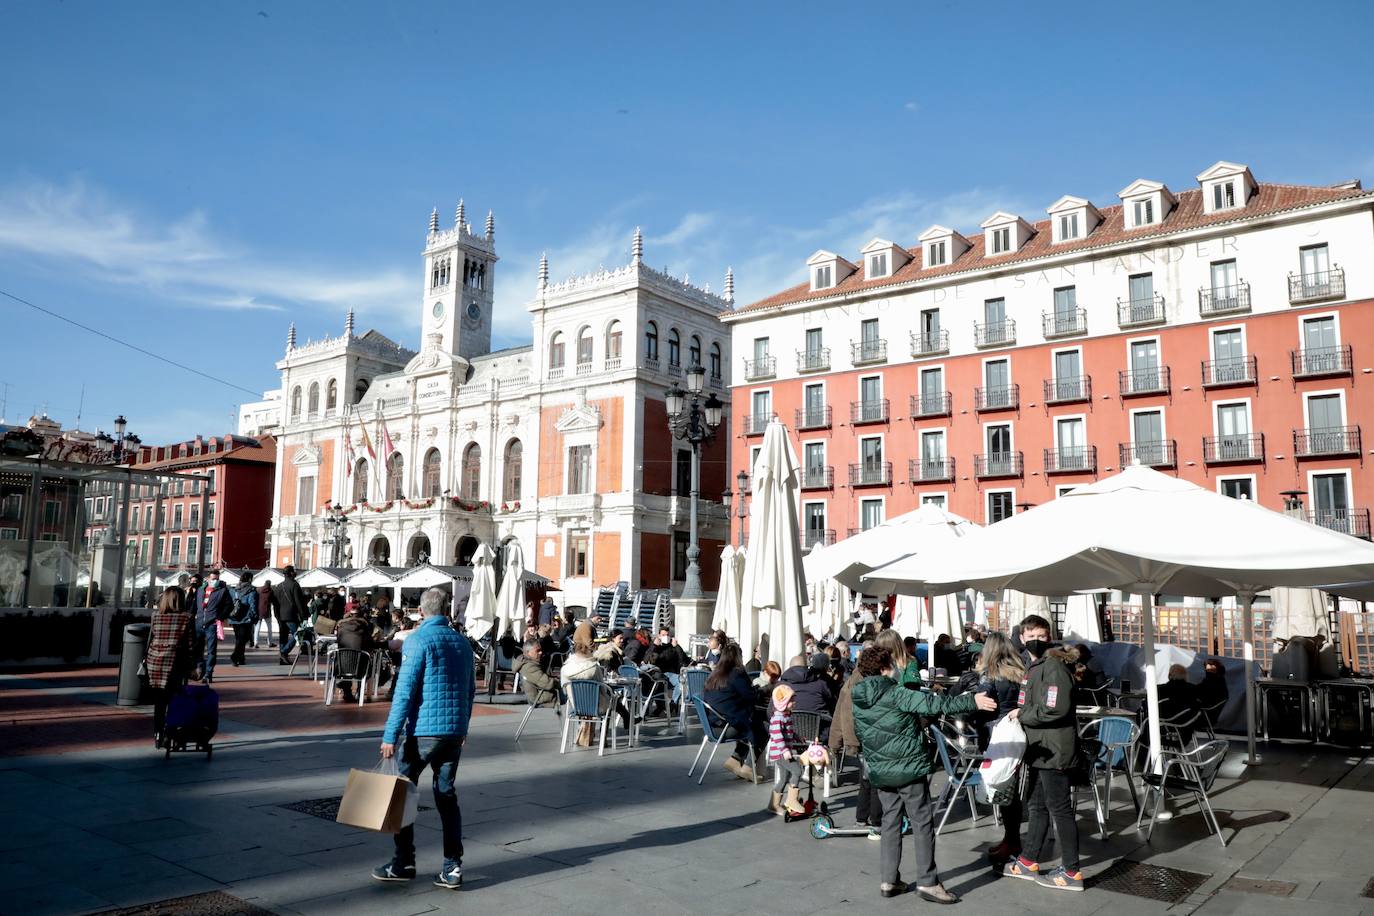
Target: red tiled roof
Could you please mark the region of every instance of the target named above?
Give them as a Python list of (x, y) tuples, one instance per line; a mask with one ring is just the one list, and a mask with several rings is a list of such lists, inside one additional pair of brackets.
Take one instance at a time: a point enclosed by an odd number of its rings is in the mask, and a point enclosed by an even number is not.
[(984, 233), (966, 236), (972, 246), (950, 264), (923, 271), (923, 246), (907, 249), (913, 259), (888, 277), (865, 279), (864, 266), (831, 288), (813, 291), (808, 281), (723, 314), (728, 315), (767, 309), (804, 301), (825, 299), (860, 291), (904, 284), (915, 280), (939, 277), (1070, 252), (1094, 249), (1125, 241), (1161, 237), (1185, 230), (1248, 220), (1257, 217), (1342, 200), (1374, 195), (1374, 190), (1259, 183), (1257, 190), (1243, 209), (1204, 214), (1202, 191), (1198, 188), (1177, 193), (1177, 204), (1160, 223), (1136, 229), (1125, 229), (1122, 204), (1100, 208), (1102, 222), (1083, 240), (1053, 244), (1050, 219), (1033, 222), (1033, 235), (1014, 253), (991, 256), (984, 251)]

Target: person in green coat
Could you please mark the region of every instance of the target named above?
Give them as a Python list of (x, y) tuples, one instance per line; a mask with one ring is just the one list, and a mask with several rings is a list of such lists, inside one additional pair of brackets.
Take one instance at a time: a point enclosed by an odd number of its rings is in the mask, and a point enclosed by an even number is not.
[(945, 889), (939, 879), (934, 856), (935, 833), (933, 805), (929, 794), (929, 777), (936, 767), (927, 745), (921, 718), (995, 710), (996, 702), (982, 693), (948, 697), (900, 686), (901, 669), (888, 648), (876, 645), (861, 652), (857, 668), (865, 677), (852, 688), (854, 722), (872, 786), (878, 791), (882, 809), (881, 844), (881, 895), (888, 898), (906, 892), (907, 886), (900, 878), (902, 812), (904, 808), (913, 830), (918, 868), (917, 892), (923, 900), (943, 904), (957, 903), (959, 898)]

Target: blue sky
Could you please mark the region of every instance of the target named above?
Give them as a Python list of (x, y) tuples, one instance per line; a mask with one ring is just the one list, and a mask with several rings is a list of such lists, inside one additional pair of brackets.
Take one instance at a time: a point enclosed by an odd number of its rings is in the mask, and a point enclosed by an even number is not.
[[(538, 253), (547, 249), (555, 278), (626, 261), (633, 227), (644, 226), (647, 261), (719, 288), (726, 265), (734, 265), (742, 303), (802, 280), (804, 259), (821, 246), (852, 254), (875, 234), (909, 244), (933, 221), (968, 230), (999, 207), (1036, 219), (1064, 192), (1108, 203), (1131, 179), (1148, 176), (1181, 188), (1218, 158), (1250, 163), (1260, 180), (1321, 184), (1374, 176), (1374, 70), (1367, 47), (1374, 4), (1266, 4), (904, 4), (713, 3), (545, 4), (222, 2), (66, 2), (8, 4), (0, 18), (0, 288), (256, 391), (274, 386), (288, 322), (295, 320), (301, 340), (341, 332), (345, 310), (407, 344), (416, 344), (423, 235), (432, 206), (447, 224), (460, 194), (475, 225), (493, 208), (497, 223), (497, 343), (525, 342)], [(84, 395), (83, 428), (95, 428), (122, 411), (147, 442), (224, 432), (244, 393), (157, 363), (0, 298), (0, 373), (11, 423), (39, 407), (70, 424)]]

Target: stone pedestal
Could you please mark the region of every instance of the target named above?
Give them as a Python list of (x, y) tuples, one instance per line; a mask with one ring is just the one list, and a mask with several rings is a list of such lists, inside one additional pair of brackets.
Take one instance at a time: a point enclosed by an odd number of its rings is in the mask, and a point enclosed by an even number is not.
[(696, 599), (673, 598), (672, 602), (674, 613), (674, 634), (679, 640), (679, 644), (685, 646), (689, 637), (696, 634), (704, 634), (709, 632), (712, 618), (714, 614), (715, 595)]

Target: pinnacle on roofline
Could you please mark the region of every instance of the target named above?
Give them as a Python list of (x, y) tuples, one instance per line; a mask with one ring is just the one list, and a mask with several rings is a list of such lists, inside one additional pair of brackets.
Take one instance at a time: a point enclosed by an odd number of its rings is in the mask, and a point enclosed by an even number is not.
[(354, 309), (349, 308), (346, 315), (344, 335), (345, 333), (345, 338), (352, 338), (354, 335), (355, 321)]
[(434, 234), (438, 232), (439, 227), (437, 207), (432, 210), (429, 223), (429, 233)]
[(465, 222), (465, 203), (464, 199), (460, 197), (457, 206), (455, 216), (455, 227), (461, 232)]
[(494, 239), (494, 212), (489, 209), (485, 222), (485, 236), (488, 241)]
[(634, 233), (632, 244), (632, 263), (637, 264), (642, 263), (643, 257), (643, 238), (641, 228), (637, 226)]
[(540, 291), (548, 287), (549, 274), (549, 270), (547, 252), (543, 252), (540, 258), (538, 272), (538, 282)]
[(293, 321), (291, 322), (288, 329), (286, 349), (288, 353), (295, 349), (297, 337), (296, 336), (296, 327)]
[(733, 303), (734, 299), (734, 279), (733, 268), (728, 265), (725, 277), (723, 293), (723, 300)]

